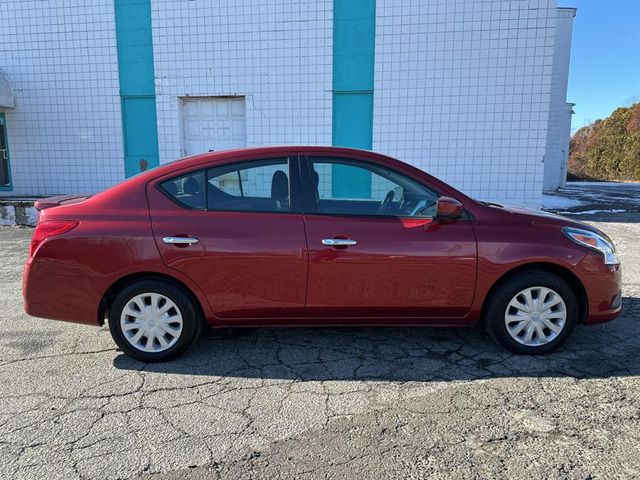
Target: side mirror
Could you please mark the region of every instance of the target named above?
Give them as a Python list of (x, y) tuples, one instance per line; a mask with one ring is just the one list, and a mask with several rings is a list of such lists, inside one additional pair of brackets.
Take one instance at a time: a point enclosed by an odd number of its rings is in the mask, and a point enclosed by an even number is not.
[(462, 215), (463, 211), (463, 207), (462, 203), (455, 199), (450, 197), (442, 196), (437, 199), (436, 205), (435, 220), (453, 220), (458, 218)]

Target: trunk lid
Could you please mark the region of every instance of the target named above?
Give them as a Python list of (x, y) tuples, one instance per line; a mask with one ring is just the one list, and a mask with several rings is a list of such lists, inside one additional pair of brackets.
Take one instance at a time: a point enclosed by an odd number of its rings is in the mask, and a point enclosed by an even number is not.
[(45, 198), (37, 200), (34, 204), (34, 206), (39, 212), (48, 208), (55, 207), (63, 205), (68, 205), (78, 203), (84, 201), (92, 196), (88, 194), (76, 194), (74, 195), (62, 195)]

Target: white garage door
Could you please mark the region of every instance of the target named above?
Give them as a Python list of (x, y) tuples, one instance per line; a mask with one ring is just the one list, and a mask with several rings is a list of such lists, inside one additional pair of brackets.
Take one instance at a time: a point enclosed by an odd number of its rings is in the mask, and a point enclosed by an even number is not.
[(214, 97), (204, 98), (196, 98), (182, 99), (183, 143), (183, 155), (191, 155), (246, 146), (245, 97)]

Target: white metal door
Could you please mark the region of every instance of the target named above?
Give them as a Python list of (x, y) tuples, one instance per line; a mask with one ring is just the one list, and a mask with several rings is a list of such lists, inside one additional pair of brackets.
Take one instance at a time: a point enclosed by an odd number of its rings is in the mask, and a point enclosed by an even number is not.
[(201, 98), (182, 98), (183, 150), (183, 155), (191, 155), (246, 146), (245, 97), (213, 97)]

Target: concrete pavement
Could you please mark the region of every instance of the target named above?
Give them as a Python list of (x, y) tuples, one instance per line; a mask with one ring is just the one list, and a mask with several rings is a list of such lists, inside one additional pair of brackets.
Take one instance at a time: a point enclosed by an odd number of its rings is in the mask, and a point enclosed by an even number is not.
[(624, 267), (624, 316), (608, 325), (579, 328), (563, 349), (547, 357), (516, 357), (500, 349), (480, 330), (396, 328), (370, 329), (258, 329), (205, 335), (185, 357), (171, 363), (150, 365), (135, 362), (117, 351), (106, 329), (31, 318), (23, 313), (20, 293), (21, 271), (32, 230), (13, 226), (0, 229), (0, 479), (110, 479), (149, 476), (156, 479), (253, 478), (640, 478), (640, 241), (640, 217), (624, 222), (596, 223), (617, 242)]

